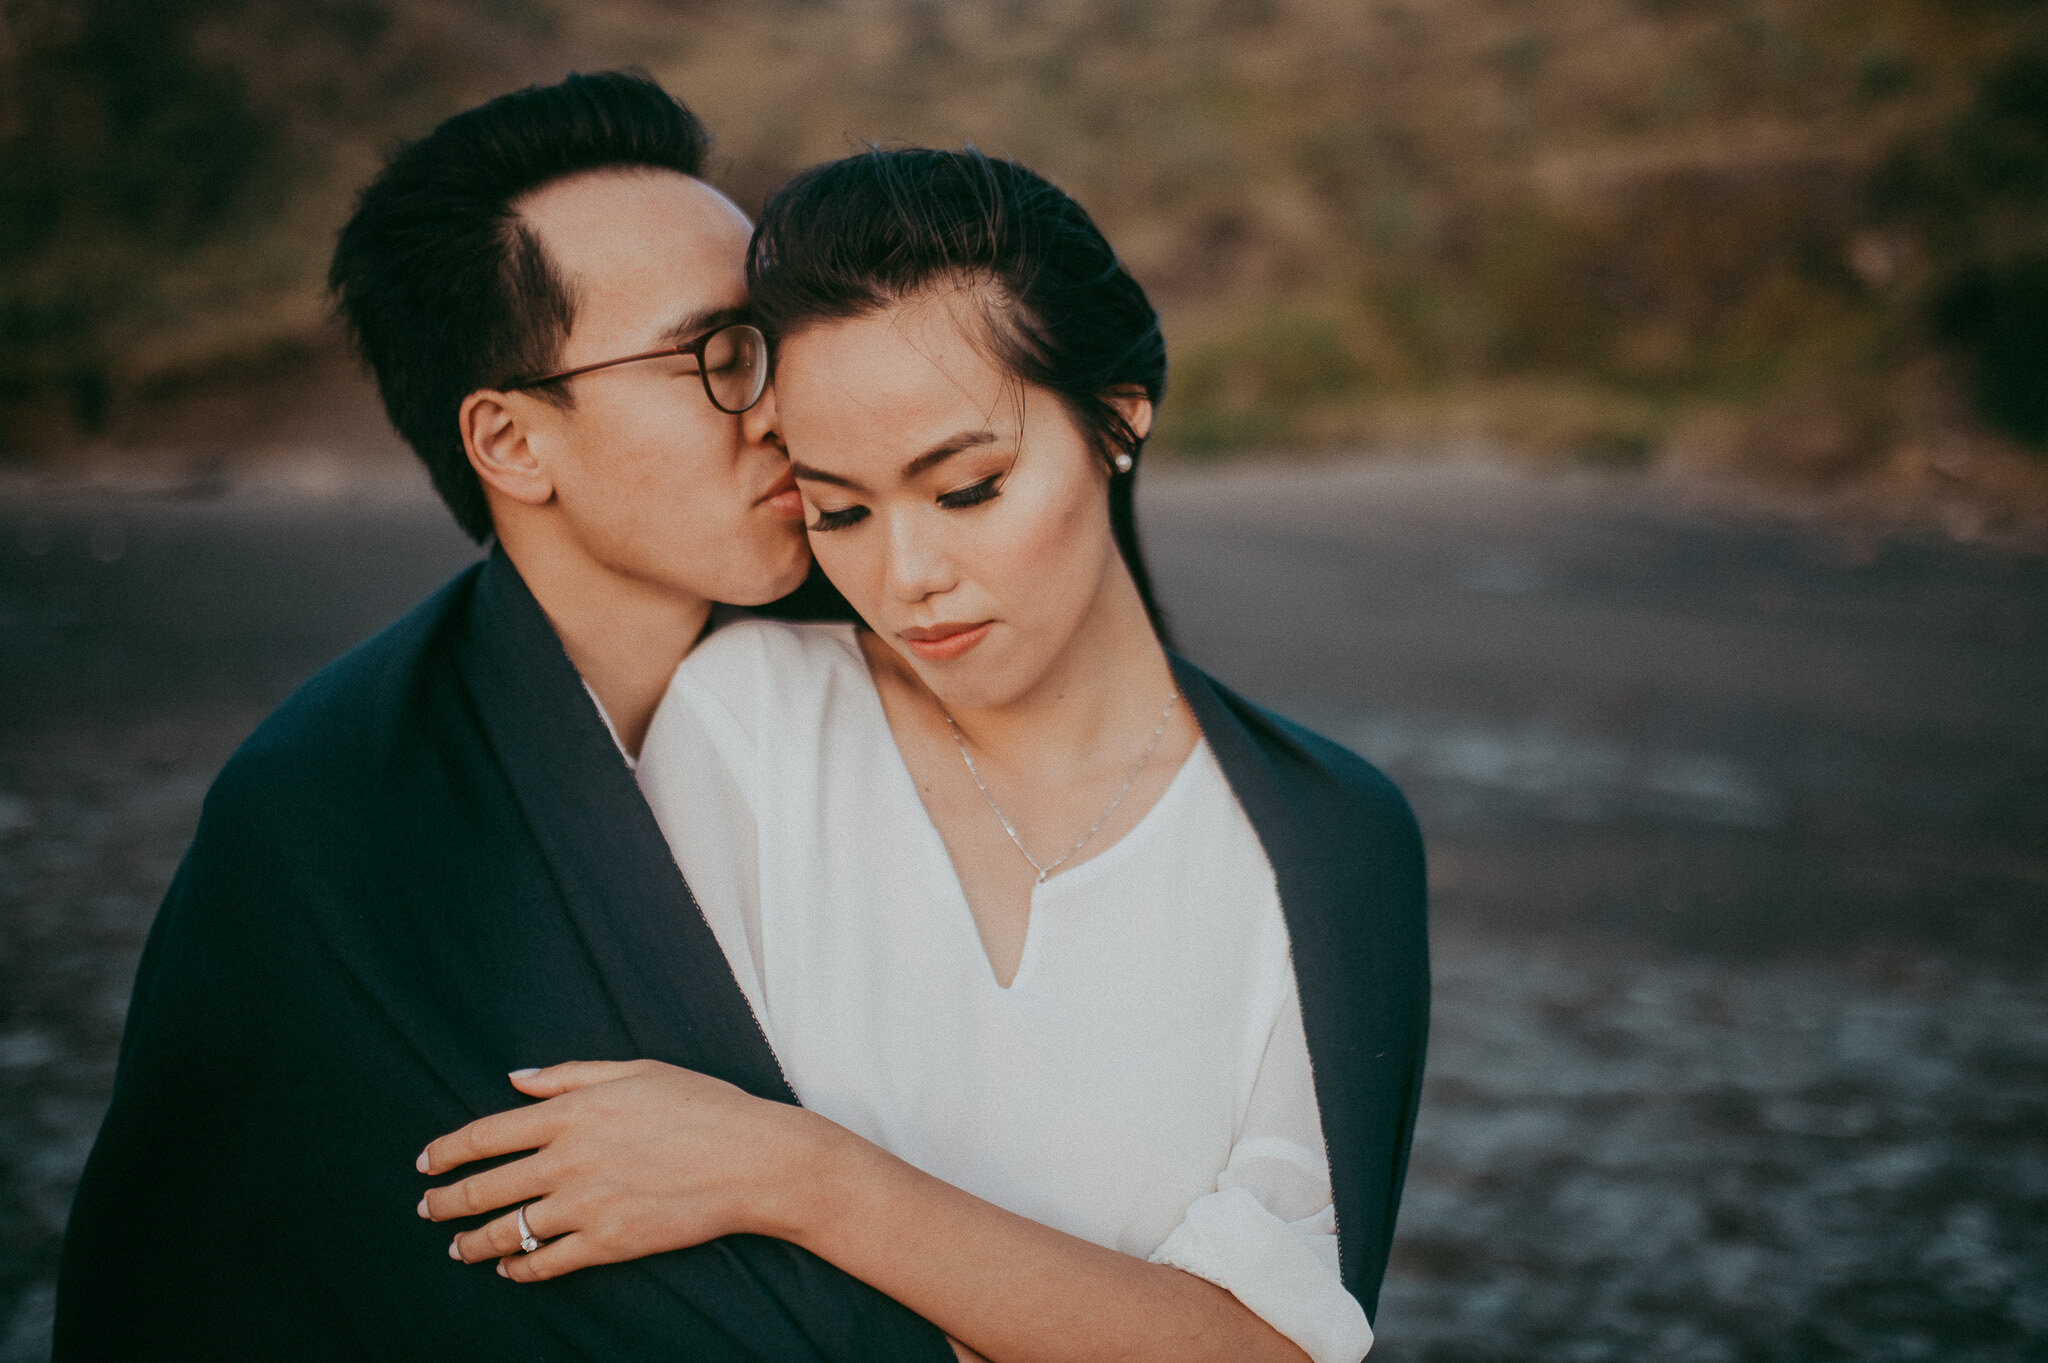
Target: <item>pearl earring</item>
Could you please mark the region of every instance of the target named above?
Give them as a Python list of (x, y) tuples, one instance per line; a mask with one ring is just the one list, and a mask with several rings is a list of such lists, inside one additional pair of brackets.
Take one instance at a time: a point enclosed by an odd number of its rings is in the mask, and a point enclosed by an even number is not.
[(1115, 457), (1113, 462), (1118, 473), (1129, 473), (1134, 466), (1133, 456), (1128, 452), (1119, 452)]

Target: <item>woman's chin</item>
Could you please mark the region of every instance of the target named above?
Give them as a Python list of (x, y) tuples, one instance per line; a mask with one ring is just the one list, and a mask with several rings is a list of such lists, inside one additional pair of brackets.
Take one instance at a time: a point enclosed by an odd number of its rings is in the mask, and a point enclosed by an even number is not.
[[(979, 658), (971, 655), (954, 663), (931, 664), (908, 659), (921, 682), (949, 712), (958, 714), (1001, 709), (1014, 704), (1030, 693), (1039, 675), (1038, 670), (1016, 665), (1019, 660), (995, 657)], [(974, 650), (974, 655), (986, 652), (986, 645)]]

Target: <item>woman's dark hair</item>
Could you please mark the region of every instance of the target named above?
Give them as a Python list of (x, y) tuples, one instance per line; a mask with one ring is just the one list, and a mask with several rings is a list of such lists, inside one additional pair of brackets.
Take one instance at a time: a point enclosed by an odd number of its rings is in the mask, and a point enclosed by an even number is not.
[[(874, 149), (803, 172), (775, 196), (763, 211), (747, 266), (755, 313), (771, 336), (788, 337), (815, 323), (866, 315), (933, 287), (956, 281), (980, 289), (994, 356), (1018, 378), (1056, 393), (1110, 469), (1109, 502), (1113, 534), (1156, 630), (1167, 636), (1141, 553), (1133, 507), (1135, 476), (1143, 442), (1108, 397), (1136, 389), (1157, 405), (1165, 388), (1166, 354), (1157, 313), (1085, 211), (1070, 197), (1030, 169), (968, 150)], [(1115, 471), (1118, 454), (1131, 455), (1131, 469)]]
[[(361, 194), (356, 210), (340, 234), (328, 278), (339, 312), (376, 377), (388, 416), (426, 465), (435, 486), (463, 529), (480, 542), (493, 530), (483, 490), (465, 455), (458, 424), (459, 406), (470, 393), (550, 368), (574, 321), (575, 300), (534, 234), (512, 210), (520, 197), (571, 175), (604, 168), (651, 168), (698, 175), (709, 141), (696, 116), (652, 80), (637, 74), (572, 75), (556, 85), (524, 88), (447, 119), (424, 138), (402, 149)], [(563, 406), (571, 401), (566, 389), (539, 388), (534, 392)]]

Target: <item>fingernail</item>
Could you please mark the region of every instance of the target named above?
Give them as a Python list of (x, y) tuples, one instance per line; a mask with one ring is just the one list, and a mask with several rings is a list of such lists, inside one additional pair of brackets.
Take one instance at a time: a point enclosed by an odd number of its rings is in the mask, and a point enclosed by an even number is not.
[(450, 1258), (460, 1261), (461, 1257), (457, 1241), (451, 1240), (448, 1251)]
[(512, 1070), (508, 1076), (515, 1080), (528, 1078), (541, 1072), (537, 1066)]
[(504, 1263), (501, 1260), (496, 1267), (496, 1271), (499, 1276), (509, 1278), (509, 1273)]
[(429, 1218), (430, 1216), (427, 1199), (423, 1196), (417, 1205), (416, 1210), (418, 1215), (422, 1218)]
[(423, 1174), (429, 1171), (429, 1161), (427, 1151), (423, 1150), (416, 1160), (416, 1169)]

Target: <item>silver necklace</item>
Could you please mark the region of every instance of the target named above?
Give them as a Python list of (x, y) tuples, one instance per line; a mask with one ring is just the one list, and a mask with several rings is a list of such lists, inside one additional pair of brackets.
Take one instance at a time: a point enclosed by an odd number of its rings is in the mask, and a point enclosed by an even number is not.
[(1036, 873), (1036, 884), (1043, 884), (1051, 874), (1088, 844), (1118, 806), (1142, 772), (1161, 739), (1172, 709), (1178, 698), (1177, 690), (1170, 694), (1151, 739), (1139, 761), (1101, 816), (1095, 823), (1066, 853), (1050, 863), (1041, 865), (1025, 847), (1010, 821), (1004, 814), (980, 776), (957, 725), (944, 706), (940, 707), (968, 771), (1010, 840)]

